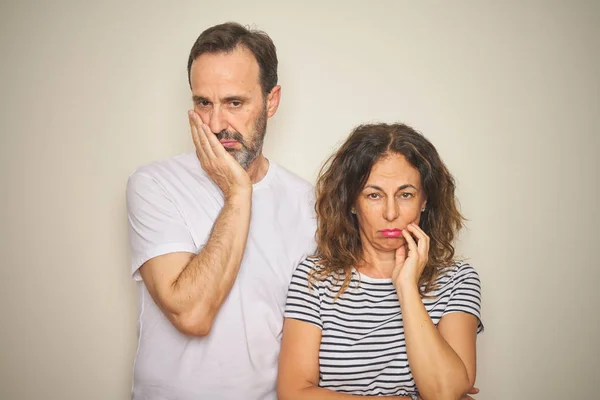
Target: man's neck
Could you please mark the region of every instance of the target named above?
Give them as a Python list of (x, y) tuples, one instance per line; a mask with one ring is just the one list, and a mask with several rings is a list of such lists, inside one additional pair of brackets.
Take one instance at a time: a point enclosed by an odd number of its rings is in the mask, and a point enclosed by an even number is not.
[(251, 163), (252, 164), (248, 167), (247, 171), (252, 183), (255, 184), (261, 181), (265, 176), (269, 168), (269, 161), (264, 157), (262, 153)]

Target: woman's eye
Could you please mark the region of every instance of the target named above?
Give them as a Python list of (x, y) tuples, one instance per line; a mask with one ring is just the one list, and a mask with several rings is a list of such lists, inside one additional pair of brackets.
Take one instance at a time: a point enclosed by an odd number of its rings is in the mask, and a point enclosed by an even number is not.
[(378, 193), (371, 193), (367, 195), (367, 198), (372, 199), (378, 199), (380, 197)]
[(401, 198), (406, 199), (413, 197), (413, 194), (408, 192), (404, 192), (402, 193), (401, 194)]

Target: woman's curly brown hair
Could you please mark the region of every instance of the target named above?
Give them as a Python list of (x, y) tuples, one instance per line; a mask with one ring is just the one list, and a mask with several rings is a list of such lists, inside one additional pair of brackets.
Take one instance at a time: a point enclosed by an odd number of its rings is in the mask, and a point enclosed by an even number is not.
[(362, 259), (362, 247), (357, 218), (350, 212), (368, 179), (372, 166), (383, 157), (393, 154), (400, 154), (419, 171), (422, 185), (427, 199), (427, 206), (421, 217), (419, 225), (430, 238), (429, 260), (419, 280), (420, 293), (423, 297), (434, 288), (434, 283), (442, 271), (453, 264), (455, 251), (453, 243), (456, 234), (462, 228), (464, 219), (457, 207), (455, 196), (455, 181), (438, 154), (434, 146), (421, 134), (405, 124), (369, 124), (356, 127), (342, 146), (326, 162), (321, 169), (316, 185), (317, 241), (316, 255), (319, 259), (320, 268), (314, 270), (310, 279), (324, 279), (328, 276), (346, 276), (337, 297), (342, 294), (351, 281), (351, 269), (359, 264)]

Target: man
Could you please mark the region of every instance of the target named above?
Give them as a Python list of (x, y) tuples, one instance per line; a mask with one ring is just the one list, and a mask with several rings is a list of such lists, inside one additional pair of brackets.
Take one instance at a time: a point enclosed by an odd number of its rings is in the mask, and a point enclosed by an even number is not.
[(134, 367), (133, 398), (142, 400), (233, 399), (274, 399), (278, 355), (287, 289), (293, 270), (302, 259), (314, 250), (315, 227), (312, 188), (310, 184), (264, 157), (262, 147), (268, 119), (277, 112), (281, 90), (277, 83), (277, 55), (271, 39), (263, 32), (248, 30), (235, 22), (211, 27), (201, 34), (193, 46), (188, 60), (188, 74), (194, 105), (188, 116), (196, 152), (177, 156), (141, 167), (129, 177), (127, 189), (127, 199), (133, 276), (138, 283), (140, 300), (139, 343)]

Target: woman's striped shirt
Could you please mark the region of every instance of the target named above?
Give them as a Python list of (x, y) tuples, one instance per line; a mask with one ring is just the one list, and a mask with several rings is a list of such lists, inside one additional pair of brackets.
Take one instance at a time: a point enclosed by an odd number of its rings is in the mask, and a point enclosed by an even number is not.
[[(297, 267), (290, 284), (284, 317), (300, 320), (316, 325), (322, 332), (319, 356), (320, 371), (319, 386), (324, 388), (355, 395), (388, 395), (408, 396), (418, 394), (408, 362), (401, 309), (396, 290), (391, 279), (376, 279), (361, 274), (354, 268), (350, 286), (333, 302), (344, 279), (337, 280), (331, 276), (319, 281), (313, 280), (309, 289), (308, 278), (310, 271), (319, 267), (317, 258), (308, 258)], [(422, 300), (435, 326), (444, 315), (454, 312), (465, 312), (478, 317), (478, 334), (483, 330), (480, 312), (481, 297), (479, 275), (468, 263), (457, 263), (442, 274), (436, 281), (438, 289), (430, 293), (431, 298)]]

